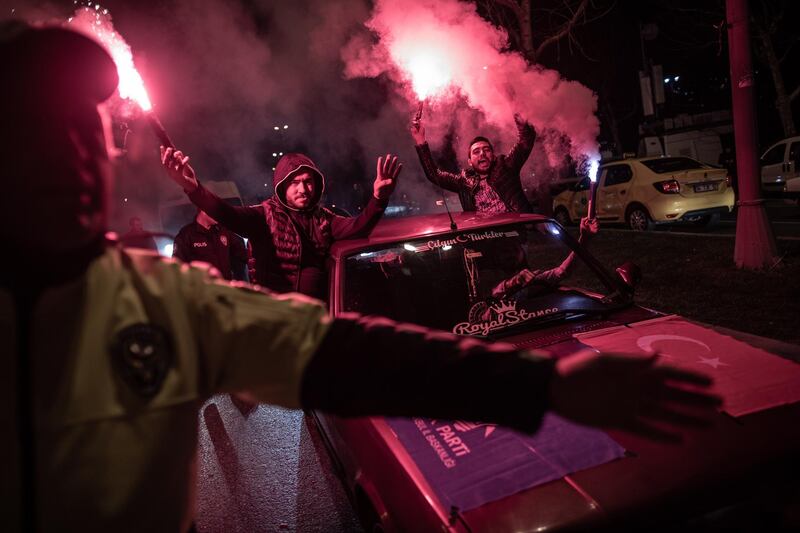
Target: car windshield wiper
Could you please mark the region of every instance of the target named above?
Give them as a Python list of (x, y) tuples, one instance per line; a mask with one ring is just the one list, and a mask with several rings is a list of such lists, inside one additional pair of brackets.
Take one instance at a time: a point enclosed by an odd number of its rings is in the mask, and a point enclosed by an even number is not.
[(605, 318), (611, 310), (587, 309), (569, 309), (567, 310), (562, 310), (523, 320), (515, 324), (489, 333), (485, 338), (493, 340), (498, 340), (510, 334), (517, 333), (521, 330), (534, 326), (537, 329), (545, 325), (560, 322), (565, 322), (578, 319), (599, 318)]

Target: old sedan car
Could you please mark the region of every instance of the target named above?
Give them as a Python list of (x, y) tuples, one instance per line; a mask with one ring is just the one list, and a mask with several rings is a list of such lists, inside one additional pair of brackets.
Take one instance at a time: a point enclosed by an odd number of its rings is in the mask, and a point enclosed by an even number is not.
[[(611, 275), (557, 223), (540, 215), (508, 214), (491, 217), (459, 212), (450, 220), (445, 214), (383, 220), (368, 239), (337, 242), (332, 249), (330, 307), (332, 314), (356, 311), (509, 343), (557, 358), (586, 348), (643, 355), (655, 351), (673, 364), (710, 373), (725, 404), (712, 429), (686, 430), (682, 446), (657, 443), (624, 433), (584, 428), (548, 413), (539, 431), (532, 437), (478, 421), (387, 418), (379, 417), (345, 419), (317, 412), (313, 414), (354, 505), (368, 531), (554, 531), (635, 525), (650, 530), (703, 517), (709, 512), (741, 501), (749, 509), (749, 498), (788, 486), (796, 481), (796, 459), (800, 441), (800, 366), (793, 359), (800, 356), (799, 348), (697, 323), (634, 305), (632, 295), (637, 269), (627, 264)], [(469, 402), (470, 392), (454, 381), (434, 384), (442, 395), (459, 395)]]
[[(625, 223), (629, 228), (639, 231), (649, 229), (655, 224), (682, 222), (705, 224), (732, 210), (735, 202), (734, 193), (726, 170), (709, 166), (687, 157), (645, 157), (610, 162), (602, 165), (598, 171), (598, 185), (596, 194), (597, 216), (600, 221)], [(553, 212), (556, 219), (563, 225), (576, 221), (586, 214), (589, 191), (589, 180), (585, 178), (569, 189), (558, 194), (553, 200)]]

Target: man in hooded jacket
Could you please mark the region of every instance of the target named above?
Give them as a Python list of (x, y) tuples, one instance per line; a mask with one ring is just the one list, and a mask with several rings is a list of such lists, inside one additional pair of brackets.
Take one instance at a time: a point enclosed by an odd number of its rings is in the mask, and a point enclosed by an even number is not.
[[(679, 389), (681, 383), (709, 384), (701, 375), (654, 364), (654, 358), (625, 358), (585, 353), (553, 360), (503, 344), (489, 344), (375, 317), (329, 317), (319, 302), (296, 295), (269, 295), (216, 280), (205, 270), (107, 241), (110, 123), (102, 105), (117, 87), (116, 67), (106, 51), (86, 37), (62, 28), (34, 29), (20, 23), (0, 26), (0, 167), (0, 180), (7, 194), (0, 196), (0, 234), (18, 260), (0, 263), (0, 428), (0, 456), (8, 460), (0, 473), (0, 520), (4, 531), (181, 531), (192, 530), (199, 406), (215, 393), (245, 391), (262, 401), (291, 408), (322, 409), (341, 416), (393, 415), (480, 420), (535, 432), (546, 408), (581, 423), (620, 428), (656, 438), (677, 438), (680, 433), (650, 424), (655, 420), (681, 426), (693, 420), (670, 410), (673, 403), (712, 407), (718, 403), (706, 393)], [(436, 382), (458, 381), (471, 395), (441, 395)]]
[(162, 161), (170, 177), (183, 188), (193, 203), (229, 229), (250, 240), (255, 261), (256, 283), (276, 292), (297, 292), (325, 300), (327, 281), (325, 262), (331, 245), (335, 240), (367, 237), (382, 215), (402, 167), (396, 157), (387, 154), (386, 158), (379, 158), (372, 196), (363, 212), (357, 217), (342, 217), (319, 205), (325, 186), (325, 178), (313, 161), (304, 154), (290, 153), (283, 156), (277, 163), (273, 178), (275, 194), (259, 205), (243, 207), (231, 206), (202, 186), (188, 162), (189, 158), (179, 151), (162, 147)]

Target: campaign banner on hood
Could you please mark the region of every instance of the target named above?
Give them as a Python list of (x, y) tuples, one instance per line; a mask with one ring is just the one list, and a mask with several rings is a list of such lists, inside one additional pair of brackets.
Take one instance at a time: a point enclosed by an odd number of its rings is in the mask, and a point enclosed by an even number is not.
[(386, 419), (446, 508), (456, 507), (463, 512), (481, 505), (510, 495), (619, 458), (624, 455), (624, 449), (603, 432), (572, 423), (552, 414), (546, 414), (538, 432), (531, 436), (491, 424), (421, 418), (405, 419)]
[(676, 316), (668, 316), (623, 327), (574, 335), (582, 343), (601, 351), (647, 355), (656, 351), (664, 361), (674, 365), (709, 375), (714, 381), (713, 390), (724, 399), (723, 410), (733, 416), (741, 416), (781, 405), (800, 401), (800, 365), (796, 363), (713, 330), (687, 321)]

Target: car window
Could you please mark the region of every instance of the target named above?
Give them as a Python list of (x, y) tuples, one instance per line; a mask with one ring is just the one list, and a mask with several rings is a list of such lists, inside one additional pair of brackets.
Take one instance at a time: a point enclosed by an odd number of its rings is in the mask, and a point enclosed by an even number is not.
[(574, 191), (581, 191), (588, 190), (590, 186), (589, 184), (590, 180), (588, 176), (583, 178), (578, 182), (576, 183)]
[(644, 165), (654, 172), (658, 174), (705, 168), (703, 164), (693, 159), (686, 157), (664, 157), (662, 158), (640, 161)]
[(632, 179), (632, 171), (629, 165), (625, 164), (620, 165), (608, 166), (604, 182), (604, 186), (610, 186), (628, 182)]
[(789, 161), (794, 162), (796, 170), (800, 170), (800, 142), (793, 142), (790, 146)]
[(551, 320), (568, 313), (599, 312), (619, 303), (616, 296), (604, 301), (604, 296), (617, 294), (614, 287), (580, 258), (576, 257), (568, 275), (559, 280), (556, 270), (571, 252), (557, 225), (547, 222), (534, 222), (448, 235), (444, 237), (391, 244), (347, 257), (344, 262), (344, 283), (341, 301), (343, 310), (378, 315), (462, 334), (496, 336), (508, 333), (517, 325)]
[(761, 161), (761, 165), (766, 165), (779, 164), (783, 162), (786, 145), (785, 143), (781, 143), (771, 149), (762, 156)]

